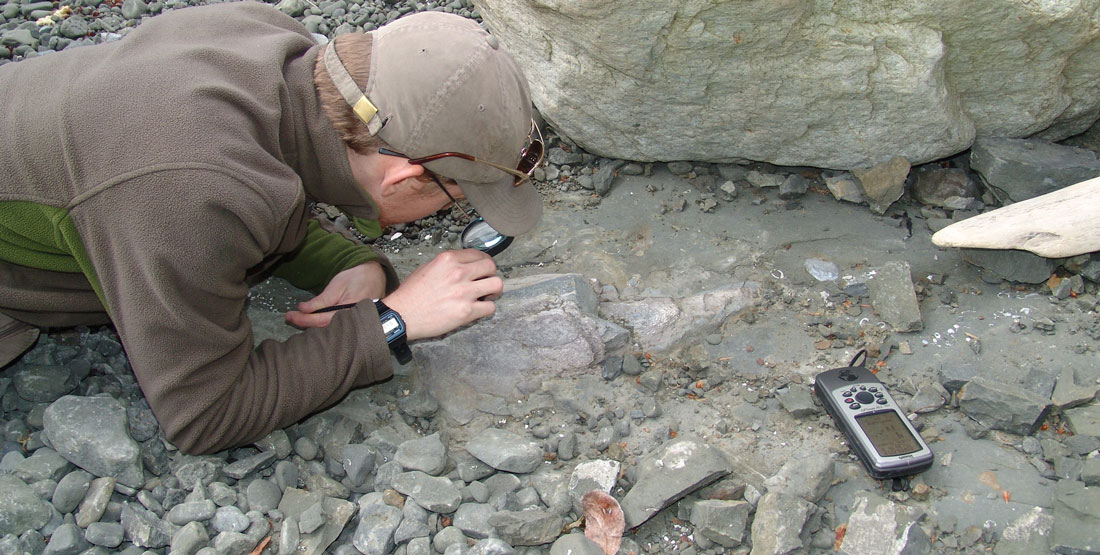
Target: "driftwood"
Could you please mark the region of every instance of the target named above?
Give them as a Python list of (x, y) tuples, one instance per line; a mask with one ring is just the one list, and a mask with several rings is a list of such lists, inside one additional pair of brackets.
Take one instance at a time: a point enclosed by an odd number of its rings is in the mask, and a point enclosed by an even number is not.
[(1039, 196), (1012, 204), (953, 224), (932, 235), (932, 242), (937, 246), (994, 249), (1016, 249), (1028, 251), (1047, 258), (1064, 258), (1100, 250), (1100, 176)]

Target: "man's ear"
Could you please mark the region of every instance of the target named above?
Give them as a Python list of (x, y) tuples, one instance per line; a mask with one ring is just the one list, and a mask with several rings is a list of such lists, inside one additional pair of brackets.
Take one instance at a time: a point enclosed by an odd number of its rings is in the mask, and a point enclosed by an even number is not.
[(425, 170), (423, 166), (418, 164), (410, 164), (404, 159), (391, 157), (392, 163), (388, 165), (385, 171), (381, 185), (381, 192), (382, 196), (389, 196), (399, 191), (402, 188), (400, 184), (411, 178), (415, 178), (424, 174)]

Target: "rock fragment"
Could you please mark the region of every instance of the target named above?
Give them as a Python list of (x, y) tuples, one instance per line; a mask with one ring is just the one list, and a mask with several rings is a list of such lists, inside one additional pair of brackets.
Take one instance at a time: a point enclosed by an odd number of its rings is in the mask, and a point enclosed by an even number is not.
[(749, 517), (752, 507), (748, 502), (729, 500), (699, 500), (692, 505), (690, 521), (695, 526), (696, 532), (711, 541), (727, 548), (733, 548), (741, 545), (748, 525)]
[(958, 393), (959, 407), (966, 415), (989, 428), (1022, 435), (1031, 435), (1039, 428), (1051, 407), (1050, 401), (1039, 397), (1022, 388), (999, 381), (978, 376), (965, 385)]
[(731, 472), (732, 467), (722, 452), (699, 438), (682, 434), (678, 439), (669, 441), (638, 463), (636, 483), (620, 502), (628, 528), (633, 528), (642, 524), (662, 509), (695, 490)]
[(492, 515), (489, 520), (489, 524), (495, 528), (501, 539), (514, 546), (530, 546), (541, 545), (553, 542), (560, 535), (562, 527), (566, 524), (565, 519), (558, 515), (544, 510), (535, 509), (519, 511), (500, 511)]
[(904, 184), (910, 170), (910, 164), (904, 157), (896, 156), (888, 161), (867, 169), (853, 169), (851, 173), (858, 181), (873, 213), (884, 214), (888, 208), (904, 194)]
[(851, 555), (900, 555), (904, 553), (928, 553), (931, 549), (931, 540), (918, 523), (923, 514), (921, 510), (894, 503), (869, 492), (857, 493), (854, 509), (851, 515), (841, 546), (841, 552)]
[(1100, 176), (1100, 164), (1095, 153), (1088, 150), (1060, 145), (1038, 139), (1019, 139), (1000, 137), (978, 137), (971, 148), (970, 165), (995, 192), (995, 196), (1004, 203), (1017, 202), (1048, 193), (1066, 186)]
[(799, 497), (770, 492), (763, 495), (757, 504), (755, 516), (751, 525), (752, 553), (762, 555), (777, 555), (795, 552), (803, 547), (803, 542), (801, 538), (805, 525), (815, 510), (815, 506)]
[(880, 265), (868, 279), (867, 284), (873, 308), (885, 322), (898, 332), (920, 331), (924, 326), (914, 288), (909, 263), (904, 261), (894, 261)]

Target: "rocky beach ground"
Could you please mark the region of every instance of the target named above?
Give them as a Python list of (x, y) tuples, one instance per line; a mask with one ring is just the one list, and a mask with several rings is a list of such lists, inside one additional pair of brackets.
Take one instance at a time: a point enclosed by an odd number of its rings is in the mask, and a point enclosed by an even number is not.
[[(183, 456), (164, 440), (111, 328), (61, 330), (45, 335), (23, 359), (1, 370), (0, 553), (580, 553), (604, 553), (583, 534), (595, 524), (581, 521), (583, 493), (601, 489), (619, 501), (627, 523), (620, 553), (1087, 553), (1100, 551), (1100, 303), (1100, 256), (1050, 260), (1015, 251), (963, 251), (932, 246), (932, 232), (1025, 194), (1038, 175), (1065, 185), (1100, 174), (1095, 134), (1060, 144), (986, 138), (955, 158), (912, 168), (901, 158), (865, 171), (681, 162), (646, 164), (596, 158), (548, 129), (548, 163), (535, 174), (547, 208), (539, 227), (496, 258), (509, 285), (492, 320), (414, 347), (415, 359), (386, 383), (353, 392), (342, 403), (249, 446), (210, 456)], [(932, 468), (905, 480), (873, 480), (811, 392), (817, 373), (847, 365), (860, 350), (936, 455)], [(186, 1), (113, 3), (7, 2), (0, 12), (0, 41), (10, 59), (112, 39), (145, 17), (187, 5)], [(438, 8), (439, 4), (286, 0), (279, 5), (322, 35), (376, 25), (410, 11)], [(456, 241), (462, 222), (455, 211), (389, 230), (375, 243), (388, 252), (403, 275)], [(282, 311), (308, 295), (275, 279), (254, 288), (249, 311), (260, 340), (295, 333), (282, 322)], [(336, 231), (358, 237), (339, 213), (319, 205), (317, 217)], [(442, 7), (473, 18), (472, 3), (456, 0)]]

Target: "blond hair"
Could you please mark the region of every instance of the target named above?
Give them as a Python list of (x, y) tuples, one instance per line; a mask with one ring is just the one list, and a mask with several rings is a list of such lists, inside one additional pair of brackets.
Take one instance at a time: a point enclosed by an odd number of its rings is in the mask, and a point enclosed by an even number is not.
[[(355, 114), (337, 88), (325, 67), (323, 60), (324, 49), (318, 53), (313, 72), (314, 84), (317, 91), (321, 107), (342, 140), (351, 148), (361, 154), (366, 154), (370, 151), (386, 145), (381, 139), (370, 134), (365, 123)], [(347, 33), (337, 37), (323, 48), (336, 48), (341, 61), (361, 89), (369, 73), (372, 41), (371, 35), (366, 33)]]

